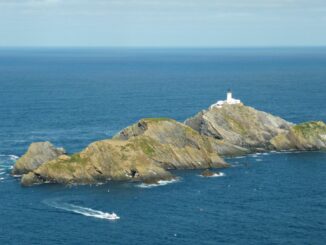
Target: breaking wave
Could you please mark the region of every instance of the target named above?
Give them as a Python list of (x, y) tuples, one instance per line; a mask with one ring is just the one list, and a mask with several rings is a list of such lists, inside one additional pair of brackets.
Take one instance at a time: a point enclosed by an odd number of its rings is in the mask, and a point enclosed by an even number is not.
[(0, 170), (1, 168), (0, 172), (7, 171), (8, 169), (12, 169), (13, 167), (14, 162), (19, 158), (18, 156), (14, 155), (8, 155), (0, 154)]
[(175, 178), (177, 179), (167, 180), (161, 180), (156, 183), (151, 184), (147, 184), (143, 183), (137, 185), (137, 187), (144, 188), (151, 188), (160, 186), (164, 186), (169, 184), (174, 183), (179, 181), (179, 179)]
[(211, 176), (209, 177), (222, 177), (226, 175), (222, 172), (218, 173), (215, 173)]
[(15, 155), (10, 155), (0, 154), (0, 177), (1, 175), (0, 181), (3, 182), (3, 181), (8, 179), (9, 173), (12, 168), (14, 163), (19, 157)]
[(116, 220), (121, 218), (115, 213), (114, 212), (110, 213), (97, 210), (72, 204), (66, 203), (59, 203), (55, 201), (44, 201), (44, 203), (51, 207), (63, 210), (74, 213), (80, 214), (88, 217), (92, 217), (100, 219), (112, 220)]
[(17, 160), (19, 157), (15, 155), (8, 155), (0, 154), (0, 157), (3, 157), (8, 158), (13, 161)]
[(16, 161), (19, 157), (15, 155), (9, 155), (9, 156), (11, 160)]

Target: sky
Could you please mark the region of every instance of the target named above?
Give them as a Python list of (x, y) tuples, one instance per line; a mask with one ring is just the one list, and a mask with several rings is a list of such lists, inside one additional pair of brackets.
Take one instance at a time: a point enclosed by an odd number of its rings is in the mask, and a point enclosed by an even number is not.
[(27, 46), (40, 47), (59, 47), (63, 46), (74, 47), (254, 47), (283, 46), (326, 46), (326, 0), (0, 0), (0, 46), (4, 47)]

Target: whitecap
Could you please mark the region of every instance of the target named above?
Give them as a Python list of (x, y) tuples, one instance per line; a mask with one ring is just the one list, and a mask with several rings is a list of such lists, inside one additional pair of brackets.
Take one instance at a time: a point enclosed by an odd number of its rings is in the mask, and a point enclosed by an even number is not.
[(239, 157), (235, 157), (235, 159), (241, 159), (247, 157), (245, 156), (237, 156)]
[(225, 174), (221, 172), (219, 173), (215, 173), (211, 176), (209, 177), (221, 177), (225, 176)]
[(177, 182), (180, 180), (178, 179), (173, 179), (171, 180), (159, 180), (157, 183), (149, 184), (142, 183), (137, 185), (137, 187), (144, 188), (150, 188), (154, 187), (163, 186), (173, 183)]
[(100, 219), (112, 220), (116, 220), (121, 218), (114, 212), (111, 213), (105, 212), (98, 210), (96, 210), (89, 208), (76, 205), (67, 203), (60, 203), (53, 201), (45, 201), (46, 204), (52, 207), (70, 212), (80, 214), (88, 217), (92, 217)]
[(0, 172), (0, 175), (6, 174), (6, 172)]
[(261, 159), (254, 159), (258, 162), (264, 161)]

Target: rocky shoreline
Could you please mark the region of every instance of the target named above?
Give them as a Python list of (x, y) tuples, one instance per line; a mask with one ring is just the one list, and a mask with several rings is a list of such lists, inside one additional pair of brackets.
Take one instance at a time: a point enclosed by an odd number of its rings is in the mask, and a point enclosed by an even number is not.
[(73, 184), (91, 184), (110, 181), (140, 181), (148, 183), (154, 183), (160, 180), (170, 180), (174, 177), (169, 170), (176, 169), (201, 169), (224, 168), (229, 166), (222, 157), (238, 156), (258, 152), (298, 150), (302, 151), (319, 150), (326, 150), (326, 124), (322, 122), (308, 122), (296, 125), (278, 117), (241, 104), (231, 105), (226, 105), (220, 108), (211, 108), (203, 111), (181, 123), (169, 118), (151, 118), (143, 119), (121, 131), (111, 139), (97, 141), (92, 143), (79, 153), (68, 155), (63, 148), (55, 148), (50, 142), (42, 142), (32, 143), (27, 151), (15, 164), (12, 174), (17, 175), (22, 175), (21, 182), (24, 186), (46, 183)]

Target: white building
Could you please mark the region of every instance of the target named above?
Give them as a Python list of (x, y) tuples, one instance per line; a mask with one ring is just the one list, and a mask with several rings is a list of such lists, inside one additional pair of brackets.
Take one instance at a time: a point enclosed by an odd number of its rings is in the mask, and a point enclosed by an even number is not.
[(229, 91), (228, 89), (227, 96), (226, 100), (222, 101), (219, 101), (211, 105), (210, 108), (211, 109), (215, 107), (220, 108), (225, 104), (232, 104), (230, 105), (237, 104), (241, 104), (241, 101), (237, 99), (235, 99), (232, 97), (232, 93), (230, 89)]

